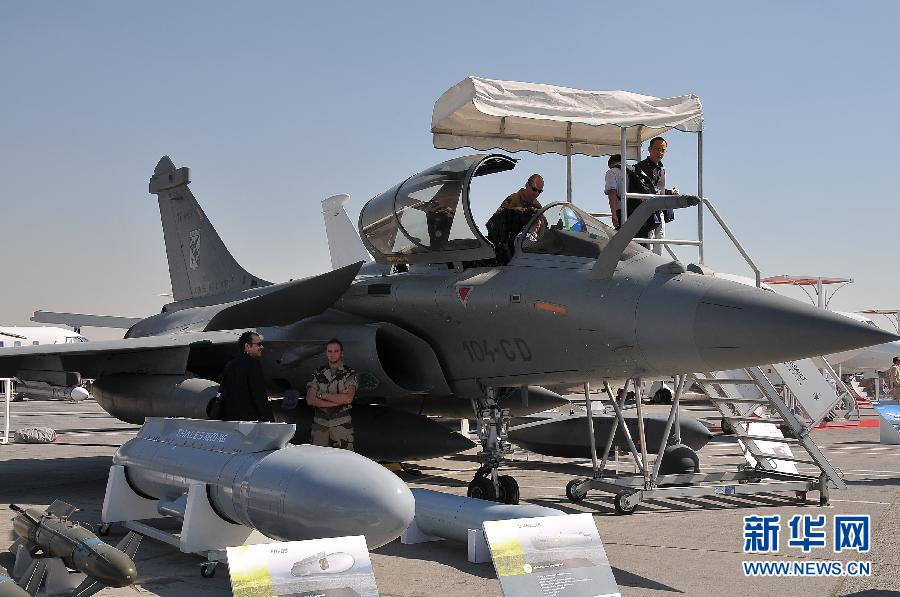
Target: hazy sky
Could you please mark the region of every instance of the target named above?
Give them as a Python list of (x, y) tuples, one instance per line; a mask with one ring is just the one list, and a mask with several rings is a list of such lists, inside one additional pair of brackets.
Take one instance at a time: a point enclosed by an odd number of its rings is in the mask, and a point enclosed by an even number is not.
[[(161, 155), (192, 168), (192, 189), (233, 254), (246, 269), (272, 282), (301, 277), (330, 269), (319, 200), (342, 191), (350, 194), (349, 212), (354, 220), (365, 201), (414, 173), (466, 151), (446, 152), (431, 146), (430, 121), (433, 103), (444, 91), (468, 75), (562, 85), (585, 89), (622, 89), (663, 97), (696, 93), (706, 112), (704, 188), (766, 275), (787, 273), (852, 277), (857, 281), (837, 294), (831, 307), (846, 310), (900, 307), (900, 282), (895, 263), (897, 220), (895, 148), (900, 97), (896, 35), (900, 4), (895, 2), (586, 2), (582, 3), (466, 2), (33, 2), (6, 0), (0, 3), (0, 141), (3, 267), (0, 324), (26, 324), (34, 309), (139, 316), (158, 312), (170, 287), (156, 199), (147, 192), (147, 180)], [(565, 158), (520, 153), (521, 164), (475, 212), (487, 213), (532, 170), (545, 174), (544, 203), (565, 198)], [(687, 192), (696, 190), (696, 136), (672, 131), (666, 161), (669, 182)], [(602, 208), (605, 159), (579, 157), (574, 160), (574, 202), (593, 211)], [(749, 275), (749, 270), (721, 233), (709, 231), (707, 262), (716, 270)], [(669, 236), (695, 235), (694, 213), (681, 214)], [(682, 248), (684, 262), (696, 261), (696, 249)]]

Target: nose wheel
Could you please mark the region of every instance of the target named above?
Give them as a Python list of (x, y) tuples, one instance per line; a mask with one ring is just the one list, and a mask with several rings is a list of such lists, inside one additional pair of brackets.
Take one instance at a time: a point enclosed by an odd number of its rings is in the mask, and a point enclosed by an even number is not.
[(514, 505), (519, 503), (519, 486), (515, 478), (509, 475), (499, 475), (495, 484), (490, 476), (490, 469), (486, 470), (479, 469), (479, 471), (469, 484), (467, 493), (468, 497), (478, 499)]

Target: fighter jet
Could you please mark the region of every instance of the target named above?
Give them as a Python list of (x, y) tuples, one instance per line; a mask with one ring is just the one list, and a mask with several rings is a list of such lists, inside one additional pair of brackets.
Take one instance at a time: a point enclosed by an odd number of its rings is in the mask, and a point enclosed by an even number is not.
[(517, 160), (501, 154), (476, 154), (451, 159), (406, 179), (370, 200), (359, 215), (358, 233), (373, 262), (359, 262), (302, 280), (272, 284), (246, 271), (231, 255), (189, 189), (190, 171), (163, 156), (150, 179), (149, 191), (158, 198), (174, 299), (160, 313), (131, 326), (124, 340), (69, 346), (0, 349), (0, 376), (75, 371), (95, 379), (94, 392), (97, 402), (113, 416), (135, 423), (147, 416), (204, 417), (218, 386), (214, 380), (233, 353), (238, 332), (249, 327), (260, 331), (267, 346), (262, 365), (271, 390), (304, 389), (315, 367), (323, 365), (322, 344), (334, 336), (344, 341), (348, 363), (360, 373), (359, 399), (373, 402), (406, 398), (468, 401), (482, 421), (483, 464), (468, 487), (470, 495), (514, 503), (519, 491), (512, 476), (497, 474), (505, 447), (499, 439), (505, 416), (495, 398), (509, 388), (668, 376), (690, 372), (725, 370), (807, 357), (893, 340), (894, 335), (795, 301), (707, 275), (707, 269), (662, 258), (632, 241), (643, 221), (655, 210), (697, 205), (697, 197), (669, 196), (647, 200), (617, 232), (570, 203), (553, 203), (532, 215), (515, 241), (510, 262), (498, 265), (494, 247), (471, 216), (470, 190), (480, 177), (514, 169)]

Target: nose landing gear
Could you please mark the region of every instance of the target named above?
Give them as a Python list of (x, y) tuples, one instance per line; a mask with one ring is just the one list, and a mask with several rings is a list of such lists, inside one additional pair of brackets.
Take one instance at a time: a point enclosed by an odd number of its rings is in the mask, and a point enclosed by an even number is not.
[(478, 433), (483, 448), (478, 457), (482, 464), (469, 484), (467, 493), (468, 497), (509, 504), (519, 504), (519, 487), (517, 482), (512, 476), (499, 474), (498, 469), (506, 454), (512, 453), (512, 446), (506, 439), (510, 418), (509, 409), (500, 409), (494, 398), (494, 390), (488, 390), (486, 399), (473, 400), (473, 407), (477, 415)]

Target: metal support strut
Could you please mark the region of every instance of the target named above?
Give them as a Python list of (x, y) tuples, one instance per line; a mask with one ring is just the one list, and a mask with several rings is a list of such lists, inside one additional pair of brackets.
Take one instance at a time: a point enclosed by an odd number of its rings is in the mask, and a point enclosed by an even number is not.
[(510, 504), (519, 504), (519, 485), (512, 476), (499, 474), (498, 469), (507, 454), (511, 453), (512, 449), (507, 437), (510, 419), (510, 410), (500, 408), (495, 399), (495, 389), (487, 389), (485, 398), (472, 400), (477, 423), (477, 431), (483, 450), (478, 456), (481, 465), (469, 484), (467, 493), (468, 497)]

